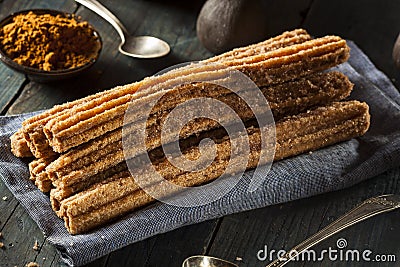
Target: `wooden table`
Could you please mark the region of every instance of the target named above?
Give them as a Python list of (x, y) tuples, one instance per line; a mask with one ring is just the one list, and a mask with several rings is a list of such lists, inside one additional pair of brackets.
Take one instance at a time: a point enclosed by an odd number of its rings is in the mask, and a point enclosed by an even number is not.
[[(228, 216), (172, 231), (123, 248), (95, 261), (87, 266), (179, 266), (186, 257), (197, 254), (205, 254), (220, 257), (237, 263), (241, 266), (265, 266), (268, 261), (260, 261), (256, 254), (266, 246), (271, 250), (289, 249), (326, 225), (364, 199), (384, 193), (400, 193), (400, 168), (396, 168), (349, 189), (317, 196), (311, 198)], [(88, 73), (76, 79), (56, 84), (40, 84), (33, 82), (1, 65), (0, 70), (0, 114), (15, 114), (48, 108), (54, 105), (118, 85), (136, 81), (176, 63), (202, 59), (211, 55), (197, 40), (195, 28), (196, 17), (204, 1), (187, 1), (184, 5), (178, 1), (144, 1), (102, 0), (126, 25), (133, 35), (151, 34), (161, 37), (171, 44), (172, 53), (165, 58), (150, 60), (140, 60), (127, 57), (117, 52), (119, 37), (109, 24), (87, 9), (77, 5), (73, 1), (3, 0), (0, 4), (0, 18), (11, 12), (31, 8), (52, 8), (76, 13), (94, 25), (100, 32), (104, 45), (100, 60)], [(392, 46), (400, 30), (400, 2), (385, 0), (338, 0), (334, 1), (318, 0), (266, 0), (269, 6), (265, 10), (271, 34), (298, 27), (303, 27), (316, 36), (332, 33), (355, 41), (381, 70), (387, 74), (399, 88), (400, 82), (400, 71), (395, 69), (391, 56)], [(6, 245), (0, 252), (0, 266), (24, 266), (27, 262), (36, 261), (42, 266), (64, 266), (54, 248), (46, 242), (46, 238), (4, 185), (0, 181), (0, 198), (7, 197), (6, 201), (0, 200), (0, 230), (4, 236), (0, 240)], [(317, 251), (331, 247), (335, 248), (338, 238), (346, 238), (349, 248), (362, 250), (368, 249), (377, 254), (395, 254), (398, 262), (384, 263), (346, 262), (342, 261), (302, 262), (292, 263), (288, 266), (400, 266), (400, 210), (368, 220), (340, 233), (316, 247)], [(38, 252), (31, 249), (36, 239), (39, 244)]]

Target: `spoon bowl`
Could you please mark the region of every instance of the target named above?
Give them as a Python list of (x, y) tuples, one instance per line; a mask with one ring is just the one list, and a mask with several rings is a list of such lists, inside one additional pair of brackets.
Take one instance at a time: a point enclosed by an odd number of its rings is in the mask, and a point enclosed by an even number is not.
[(134, 57), (139, 58), (155, 58), (163, 56), (169, 53), (170, 49), (169, 45), (164, 41), (152, 36), (136, 36), (138, 37), (131, 36), (127, 36), (125, 42), (121, 43), (119, 47), (119, 51), (123, 54)]
[(115, 29), (119, 35), (121, 39), (121, 43), (118, 48), (121, 53), (125, 55), (137, 58), (156, 58), (161, 57), (166, 55), (170, 52), (170, 48), (168, 44), (164, 41), (158, 38), (151, 36), (130, 36), (127, 30), (118, 18), (113, 15), (109, 10), (96, 0), (74, 0), (81, 4), (99, 15), (109, 22)]
[(228, 261), (213, 257), (201, 255), (197, 255), (199, 256), (192, 256), (186, 259), (183, 263), (182, 267), (237, 267), (239, 266), (235, 264)]

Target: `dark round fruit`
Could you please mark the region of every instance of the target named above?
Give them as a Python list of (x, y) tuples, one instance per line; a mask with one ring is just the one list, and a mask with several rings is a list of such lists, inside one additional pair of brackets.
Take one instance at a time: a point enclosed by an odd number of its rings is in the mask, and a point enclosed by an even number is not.
[(393, 59), (397, 67), (400, 68), (400, 33), (395, 43), (393, 50)]
[(197, 35), (203, 45), (210, 51), (214, 53), (220, 53), (236, 47), (242, 46), (259, 41), (267, 37), (267, 29), (264, 4), (258, 0), (207, 0), (201, 10), (197, 20)]

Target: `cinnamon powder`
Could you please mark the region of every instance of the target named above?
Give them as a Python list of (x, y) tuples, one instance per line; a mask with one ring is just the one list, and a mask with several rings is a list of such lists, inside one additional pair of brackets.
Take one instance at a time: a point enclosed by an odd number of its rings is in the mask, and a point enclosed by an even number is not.
[(0, 45), (2, 50), (12, 59), (19, 64), (48, 71), (75, 68), (80, 66), (92, 60), (100, 48), (100, 44), (94, 34), (93, 28), (86, 22), (77, 21), (74, 17), (65, 17), (60, 15), (42, 14), (36, 14), (30, 11), (29, 13), (17, 15), (10, 24), (5, 25), (0, 31)]

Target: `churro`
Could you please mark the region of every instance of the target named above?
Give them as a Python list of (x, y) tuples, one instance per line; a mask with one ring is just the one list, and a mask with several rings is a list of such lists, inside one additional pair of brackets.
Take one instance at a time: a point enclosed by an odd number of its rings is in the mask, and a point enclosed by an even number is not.
[[(45, 118), (46, 125), (44, 129), (47, 137), (47, 141), (43, 141), (42, 127), (38, 127), (28, 138), (25, 134), (28, 144), (35, 145), (34, 154), (48, 154), (48, 141), (55, 151), (62, 152), (121, 126), (122, 119), (118, 119), (123, 115), (130, 100), (147, 101), (143, 97), (149, 94), (149, 90), (131, 95), (124, 91), (134, 93), (138, 88), (139, 84), (154, 83), (151, 79), (145, 79), (142, 83), (138, 83), (119, 88), (108, 93), (82, 103), (57, 116), (53, 115), (52, 119)], [(258, 80), (258, 85), (279, 83), (307, 74), (328, 68), (338, 64), (346, 60), (348, 56), (348, 48), (344, 40), (337, 37), (325, 37), (289, 47), (271, 51), (265, 54), (239, 60), (232, 60), (220, 63), (245, 72), (254, 80)], [(166, 77), (155, 77), (156, 81), (162, 80)], [(45, 149), (45, 153), (39, 153), (41, 149)], [(284, 75), (279, 78), (278, 72)], [(117, 119), (115, 123), (109, 120)], [(29, 124), (28, 129), (33, 129)], [(32, 141), (38, 139), (36, 143)], [(259, 72), (260, 68), (264, 71)]]
[(207, 62), (215, 62), (228, 59), (235, 58), (242, 58), (248, 56), (252, 56), (281, 48), (311, 40), (311, 36), (303, 29), (294, 29), (296, 30), (284, 32), (280, 35), (276, 37), (271, 38), (262, 42), (243, 47), (236, 48), (232, 50), (205, 60)]
[[(320, 107), (313, 110), (283, 119), (276, 123), (276, 144), (274, 160), (277, 160), (313, 150), (362, 135), (366, 132), (369, 126), (369, 120), (368, 105), (355, 101), (348, 101), (346, 102), (336, 102), (324, 107)], [(154, 202), (153, 198), (143, 192), (134, 181), (130, 174), (126, 171), (118, 174), (101, 183), (97, 184), (86, 190), (62, 201), (59, 214), (64, 218), (67, 229), (73, 234), (82, 233), (149, 203)], [(218, 155), (215, 162), (205, 169), (199, 172), (188, 172), (178, 173), (168, 166), (169, 162), (161, 161), (157, 169), (168, 180), (182, 186), (194, 186), (217, 179), (224, 171), (230, 156), (230, 140), (222, 137), (217, 145)], [(253, 128), (248, 128), (248, 134), (251, 149), (247, 168), (254, 168), (259, 163), (260, 143), (260, 132)], [(190, 150), (185, 154), (198, 153), (195, 149)], [(148, 166), (143, 166), (143, 175), (148, 170)], [(187, 154), (189, 158), (194, 157)], [(167, 173), (172, 170), (172, 174)]]
[[(67, 152), (59, 157), (47, 167), (46, 171), (56, 188), (67, 188), (77, 183), (84, 181), (88, 183), (93, 179), (98, 180), (97, 173), (104, 171), (124, 161), (127, 154), (133, 157), (139, 153), (134, 146), (124, 154), (122, 147), (122, 134), (121, 129), (117, 129)], [(261, 91), (268, 100), (276, 121), (283, 116), (296, 114), (318, 105), (325, 105), (331, 102), (342, 100), (350, 94), (352, 86), (346, 76), (338, 72), (316, 74), (296, 81), (280, 85), (262, 88)], [(192, 135), (211, 130), (219, 126), (218, 122), (201, 118), (187, 124), (181, 131), (180, 139), (185, 139)], [(149, 135), (147, 141), (147, 147), (149, 151), (161, 146), (161, 139), (159, 134), (162, 128), (161, 122), (169, 115), (167, 111), (159, 115), (160, 119), (152, 118), (148, 121)], [(216, 98), (233, 107), (239, 117), (244, 121), (254, 118), (254, 114), (249, 110), (244, 102), (233, 93), (228, 94)], [(216, 90), (211, 90), (209, 95), (206, 90), (202, 96), (213, 96)], [(228, 122), (233, 118), (221, 115), (221, 120)], [(184, 102), (194, 95), (183, 97), (178, 102)], [(136, 125), (132, 125), (130, 131), (139, 131)], [(173, 100), (174, 93), (164, 101)]]
[(59, 187), (53, 187), (50, 192), (50, 199), (53, 210), (57, 213), (60, 207), (60, 202), (65, 199), (77, 193), (87, 189), (94, 184), (103, 181), (112, 176), (116, 174), (127, 170), (126, 162), (122, 162), (109, 168), (104, 171), (100, 171), (94, 175), (89, 178), (75, 183), (69, 186)]
[[(133, 94), (137, 91), (139, 87), (149, 81), (149, 79), (145, 79), (144, 81), (133, 83), (125, 86), (121, 86), (80, 99), (65, 104), (57, 105), (41, 114), (32, 117), (23, 122), (23, 128), (24, 136), (29, 147), (35, 157), (40, 158), (50, 154), (53, 150), (50, 146), (48, 141), (43, 131), (43, 128), (50, 120), (59, 118), (64, 115), (69, 116), (69, 115), (73, 109), (72, 114), (90, 109), (97, 106), (106, 101)], [(219, 58), (240, 58), (246, 56), (249, 50), (254, 51), (253, 54), (258, 52), (261, 53), (303, 42), (312, 39), (304, 30), (292, 30), (294, 31), (287, 32), (263, 42), (249, 46), (249, 49), (245, 47), (240, 50), (235, 50)], [(219, 61), (217, 56), (217, 60), (210, 58), (209, 61)], [(167, 77), (171, 78), (174, 74)], [(108, 126), (112, 128), (114, 126)]]
[(29, 163), (30, 178), (41, 191), (46, 193), (50, 191), (53, 187), (50, 179), (47, 172), (45, 170), (48, 165), (56, 158), (54, 157), (48, 157), (46, 158), (42, 158), (33, 160), (31, 163)]
[(10, 138), (11, 142), (11, 150), (14, 155), (18, 157), (32, 157), (33, 155), (31, 152), (27, 142), (22, 131), (22, 129), (19, 129), (18, 131), (13, 134)]
[[(238, 60), (218, 62), (230, 68), (239, 70), (246, 74), (259, 86), (264, 86), (281, 83), (287, 81), (332, 67), (347, 60), (349, 54), (349, 50), (344, 40), (338, 37), (332, 36), (328, 36), (265, 53), (264, 55), (259, 55)], [(148, 98), (152, 98), (154, 94), (159, 94), (161, 91), (156, 91), (150, 86), (148, 90), (145, 89), (135, 94), (130, 97), (124, 96), (118, 99), (114, 99), (104, 102), (100, 105), (84, 111), (76, 112), (72, 109), (71, 113), (51, 120), (45, 125), (43, 129), (53, 150), (60, 153), (86, 142), (99, 136), (122, 126), (122, 118), (129, 104), (135, 106), (148, 101)], [(197, 90), (196, 84), (193, 84), (193, 90)], [(156, 79), (161, 79), (159, 75)], [(201, 73), (202, 77), (206, 74)]]
[[(68, 103), (62, 104), (24, 121), (21, 128), (11, 138), (11, 150), (17, 157), (37, 157), (29, 165), (31, 179), (40, 190), (50, 193), (51, 205), (58, 216), (64, 219), (66, 227), (71, 234), (83, 233), (156, 201), (148, 192), (157, 192), (157, 198), (179, 197), (182, 192), (176, 188), (170, 191), (164, 187), (165, 181), (153, 179), (156, 171), (165, 180), (181, 187), (193, 187), (208, 183), (220, 177), (230, 177), (243, 171), (363, 135), (369, 128), (369, 116), (368, 105), (354, 100), (342, 102), (351, 92), (353, 85), (343, 73), (324, 71), (346, 61), (349, 56), (349, 48), (344, 40), (336, 36), (330, 36), (314, 39), (304, 30), (300, 29), (285, 33), (257, 44), (234, 49), (226, 53), (162, 73), (125, 86), (121, 86)], [(197, 106), (212, 116), (195, 116)], [(239, 82), (235, 73), (245, 73), (249, 79)], [(251, 99), (264, 100), (263, 95), (269, 106), (264, 102), (251, 102)], [(177, 166), (171, 160), (171, 156), (175, 162), (185, 163)], [(206, 99), (210, 102), (190, 102)], [(184, 107), (184, 103), (197, 103)], [(236, 132), (231, 136), (228, 128)], [(229, 107), (230, 114), (224, 107)]]

